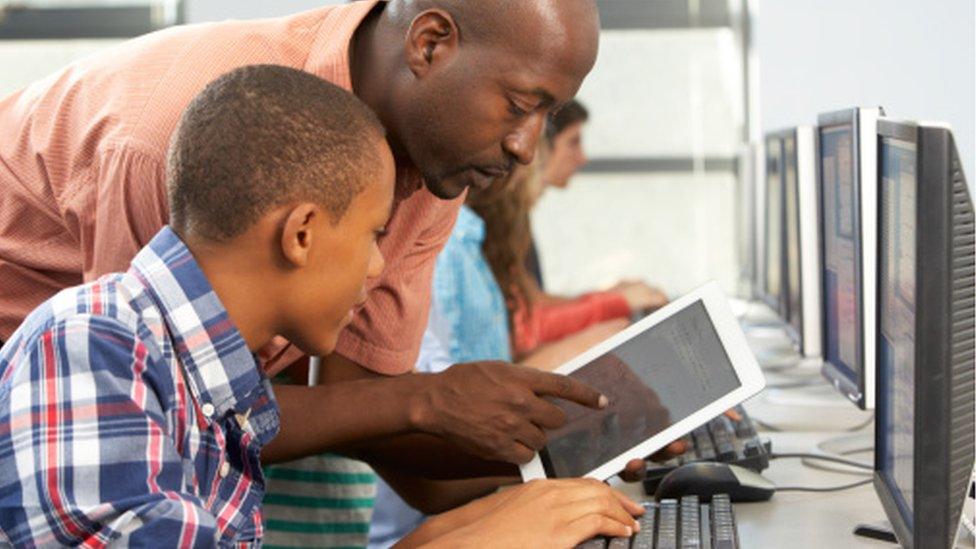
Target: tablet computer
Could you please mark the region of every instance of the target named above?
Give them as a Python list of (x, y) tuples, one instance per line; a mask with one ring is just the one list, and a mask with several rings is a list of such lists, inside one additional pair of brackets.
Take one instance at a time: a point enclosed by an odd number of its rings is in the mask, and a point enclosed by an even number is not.
[(547, 432), (548, 444), (528, 463), (521, 466), (522, 479), (588, 477), (604, 480), (620, 472), (629, 460), (644, 458), (762, 390), (765, 380), (727, 301), (717, 283), (709, 283), (661, 309), (563, 365), (555, 371), (581, 380), (595, 387), (608, 397), (609, 403), (604, 410), (594, 410), (566, 401), (555, 402), (566, 412), (567, 422), (563, 427)]

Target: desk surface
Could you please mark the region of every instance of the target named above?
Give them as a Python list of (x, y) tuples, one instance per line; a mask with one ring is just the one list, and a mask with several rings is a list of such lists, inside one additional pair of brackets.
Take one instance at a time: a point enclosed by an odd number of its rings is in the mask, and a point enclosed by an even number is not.
[[(840, 492), (824, 493), (786, 492), (776, 495), (768, 502), (734, 505), (742, 547), (747, 548), (787, 548), (794, 549), (836, 547), (894, 547), (890, 544), (855, 536), (852, 530), (860, 523), (876, 523), (885, 519), (884, 512), (872, 486), (868, 485)], [(798, 459), (774, 460), (763, 474), (779, 486), (831, 486), (847, 484), (868, 477), (821, 470), (806, 466)], [(838, 434), (834, 432), (822, 433), (771, 433), (762, 435), (770, 437), (775, 452), (808, 452), (820, 442)], [(627, 495), (645, 500), (640, 483), (619, 486)]]
[[(787, 492), (776, 494), (769, 502), (734, 505), (742, 547), (798, 549), (832, 547), (896, 547), (892, 544), (853, 535), (853, 529), (861, 523), (878, 523), (887, 518), (871, 483), (860, 487), (839, 492), (823, 493)], [(808, 364), (801, 367), (766, 373), (768, 385), (783, 387), (769, 389), (745, 405), (752, 417), (779, 428), (782, 432), (762, 432), (761, 436), (770, 438), (775, 453), (810, 453), (823, 441), (850, 433), (846, 430), (862, 425), (871, 418), (871, 413), (862, 411), (846, 401), (820, 378), (818, 365)], [(806, 465), (799, 459), (775, 459), (763, 474), (778, 485), (821, 487), (837, 486), (852, 483), (870, 476), (818, 469)], [(645, 498), (639, 484), (621, 485), (622, 490), (637, 498)], [(852, 457), (870, 461), (870, 453)], [(862, 432), (869, 435), (872, 431), (869, 424)]]

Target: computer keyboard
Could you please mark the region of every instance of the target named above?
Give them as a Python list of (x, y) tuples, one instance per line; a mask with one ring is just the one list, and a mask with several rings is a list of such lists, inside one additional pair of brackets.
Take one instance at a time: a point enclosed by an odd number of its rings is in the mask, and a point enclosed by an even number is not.
[(759, 438), (755, 425), (742, 406), (738, 406), (734, 409), (742, 416), (740, 421), (734, 422), (723, 414), (713, 419), (708, 423), (696, 429), (684, 438), (688, 446), (688, 451), (682, 455), (662, 463), (648, 461), (645, 479), (643, 483), (646, 494), (653, 495), (664, 476), (675, 468), (686, 463), (702, 461), (715, 461), (733, 464), (758, 472), (768, 469), (771, 444), (768, 439), (764, 440)]
[(594, 538), (577, 546), (577, 549), (735, 549), (739, 547), (738, 533), (731, 502), (728, 495), (718, 494), (713, 496), (710, 503), (700, 503), (698, 496), (685, 496), (681, 500), (665, 499), (658, 503), (653, 502), (645, 503), (646, 513), (639, 519), (642, 529), (630, 538)]

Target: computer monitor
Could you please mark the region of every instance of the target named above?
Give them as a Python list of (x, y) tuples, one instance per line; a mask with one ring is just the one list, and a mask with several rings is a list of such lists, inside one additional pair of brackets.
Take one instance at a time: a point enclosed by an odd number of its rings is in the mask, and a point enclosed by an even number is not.
[(818, 119), (818, 163), (821, 241), (823, 336), (823, 375), (843, 394), (862, 409), (874, 409), (875, 375), (875, 327), (877, 220), (877, 120), (882, 113), (880, 108), (855, 108), (821, 115)]
[(762, 290), (759, 297), (782, 318), (786, 318), (786, 298), (784, 294), (784, 252), (785, 254), (783, 207), (783, 149), (782, 142), (778, 134), (769, 134), (765, 140), (765, 183), (763, 189), (763, 227), (762, 252)]
[(821, 338), (820, 289), (819, 285), (820, 275), (817, 186), (816, 175), (816, 138), (814, 128), (810, 126), (800, 126), (784, 131), (781, 135), (783, 151), (784, 223), (785, 250), (784, 255), (784, 276), (787, 331), (796, 348), (804, 357), (815, 358), (820, 356)]
[(974, 389), (974, 344), (974, 253), (976, 249), (973, 206), (950, 129), (944, 127), (881, 120), (878, 124), (880, 207), (878, 340), (878, 385), (876, 415), (874, 485), (900, 544), (907, 548), (952, 547), (976, 457), (974, 450)]

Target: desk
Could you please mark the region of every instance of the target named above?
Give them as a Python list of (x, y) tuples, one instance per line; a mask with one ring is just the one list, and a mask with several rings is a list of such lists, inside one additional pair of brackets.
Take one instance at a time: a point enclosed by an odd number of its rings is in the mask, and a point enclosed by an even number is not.
[[(786, 492), (774, 495), (769, 502), (735, 504), (735, 511), (742, 548), (762, 548), (817, 549), (831, 547), (895, 547), (894, 545), (853, 535), (853, 529), (857, 524), (878, 522), (886, 518), (872, 485), (868, 484), (854, 489), (831, 493)], [(851, 483), (866, 477), (815, 469), (803, 465), (799, 459), (774, 460), (763, 474), (778, 485), (805, 486), (833, 486)], [(817, 443), (838, 434), (834, 432), (806, 433), (775, 433), (763, 434), (771, 439), (774, 452), (809, 452)], [(635, 499), (646, 499), (640, 483), (618, 484), (620, 489)]]
[[(782, 548), (795, 549), (837, 547), (849, 548), (896, 547), (892, 544), (852, 535), (857, 524), (882, 522), (886, 517), (872, 484), (848, 490), (828, 493), (787, 492), (775, 494), (769, 502), (735, 504), (735, 511), (742, 548)], [(871, 417), (871, 413), (861, 411), (819, 380), (819, 366), (811, 365), (775, 373), (766, 373), (768, 385), (786, 385), (799, 380), (810, 380), (811, 386), (767, 391), (744, 404), (751, 417), (790, 430), (782, 432), (761, 432), (761, 436), (770, 438), (774, 453), (811, 453), (820, 442), (845, 434), (845, 430), (862, 424)], [(762, 474), (778, 485), (824, 487), (847, 484), (870, 477), (817, 469), (804, 465), (800, 459), (775, 459)], [(618, 484), (619, 488), (634, 498), (646, 499), (639, 484)], [(852, 457), (870, 462), (870, 453)], [(861, 432), (868, 434), (872, 432), (870, 425)]]

